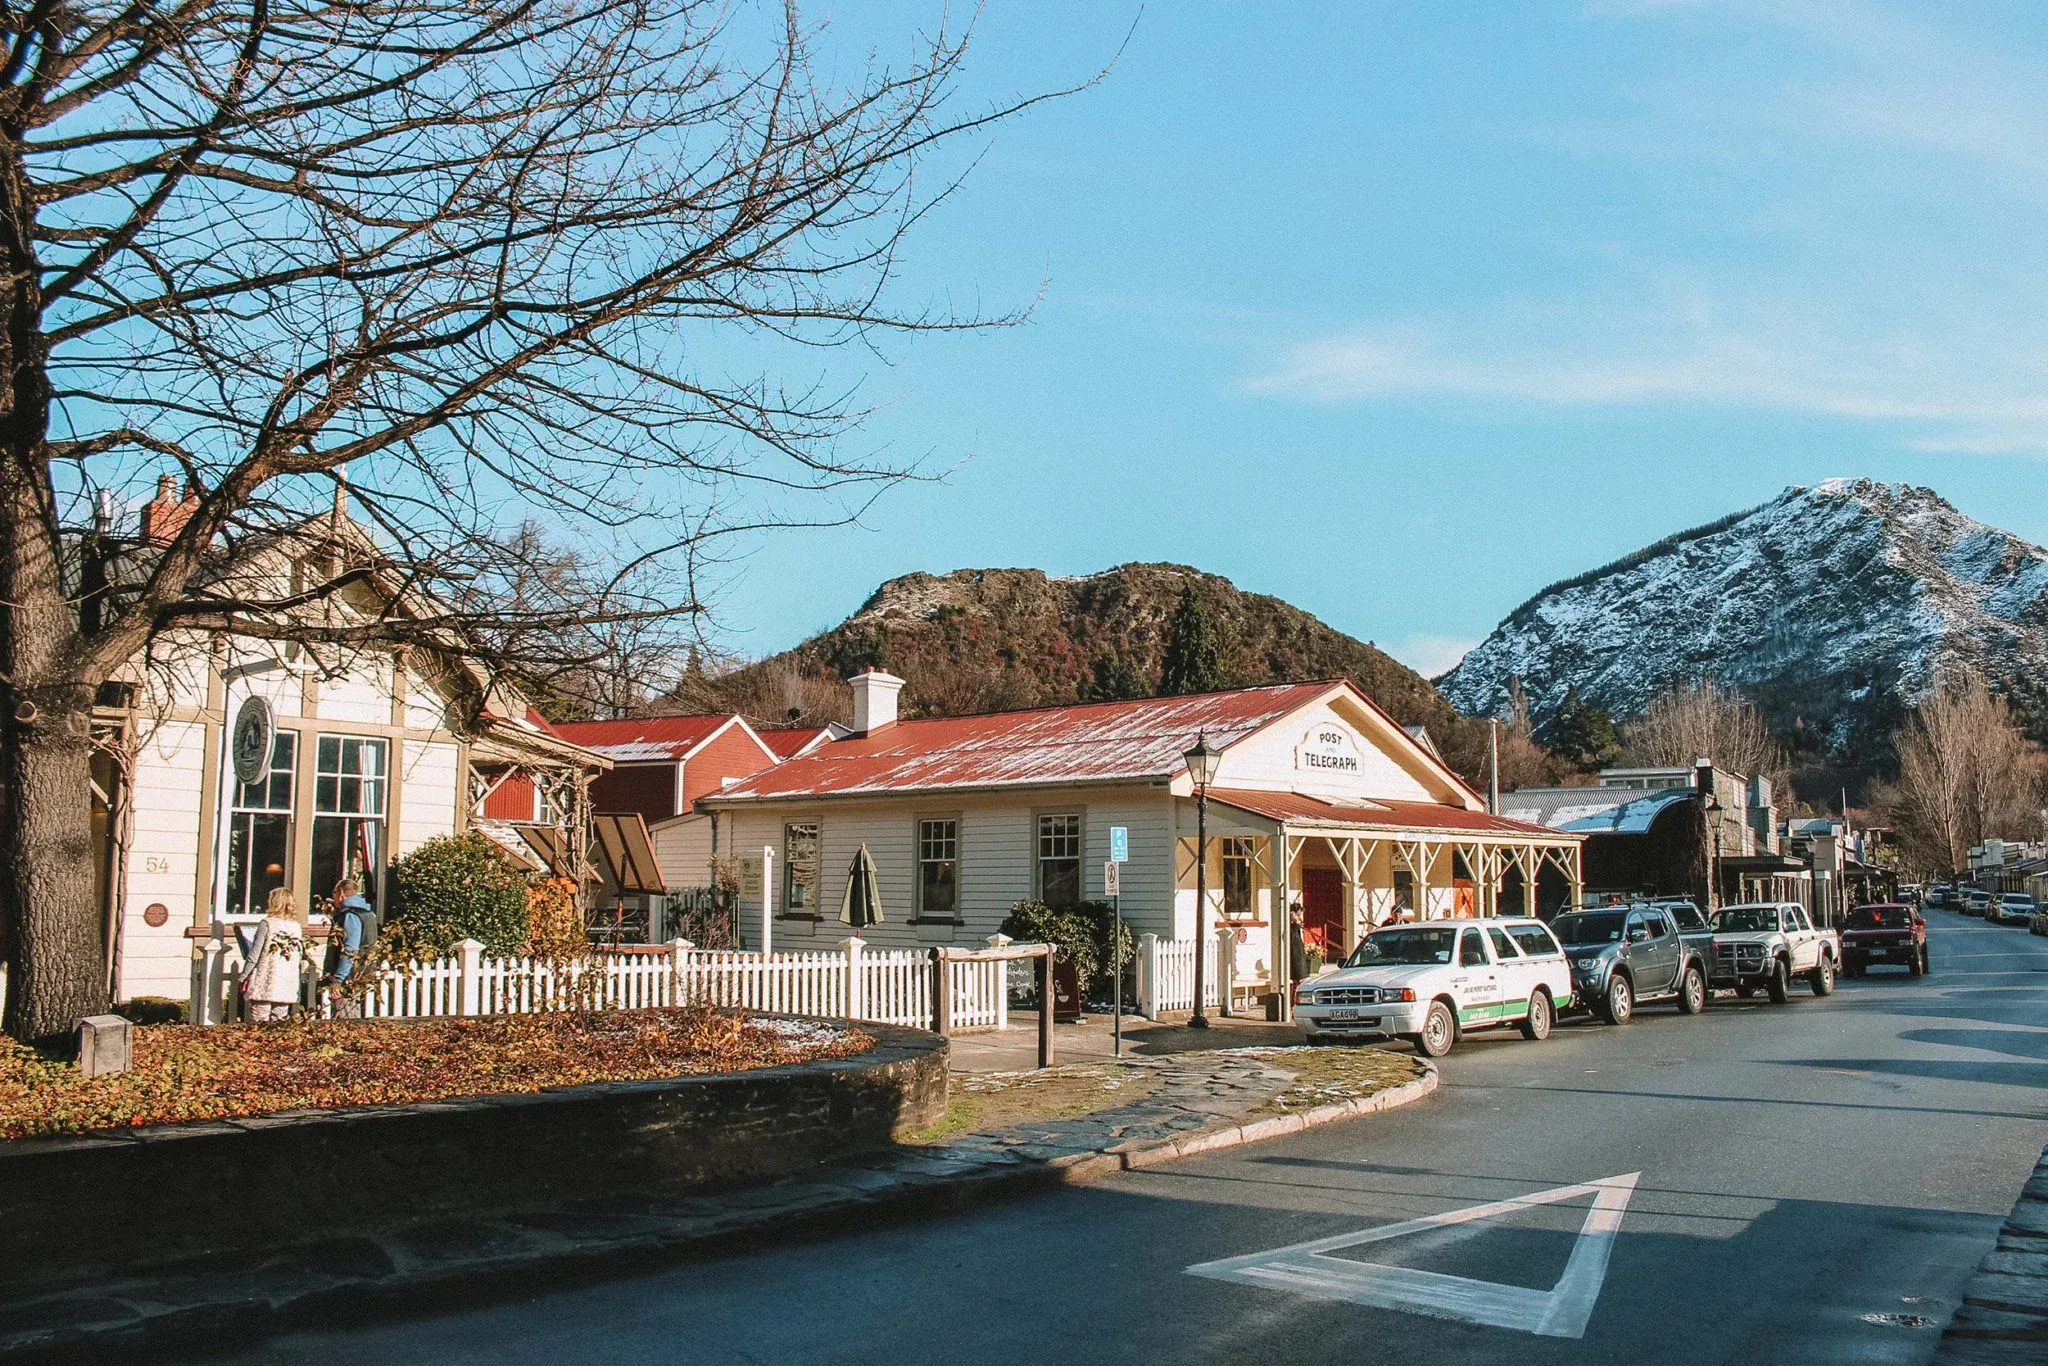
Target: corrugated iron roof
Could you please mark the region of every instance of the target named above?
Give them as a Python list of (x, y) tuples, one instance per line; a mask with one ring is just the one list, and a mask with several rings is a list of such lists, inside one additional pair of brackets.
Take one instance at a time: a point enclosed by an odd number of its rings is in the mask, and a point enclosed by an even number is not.
[(734, 718), (729, 714), (656, 717), (622, 720), (563, 722), (553, 724), (553, 732), (572, 742), (620, 762), (674, 761), (682, 758)]
[(762, 730), (758, 732), (761, 739), (779, 758), (786, 759), (796, 756), (806, 747), (827, 733), (829, 727), (798, 727), (792, 728)]
[(1573, 821), (1561, 827), (1565, 831), (1586, 834), (1647, 834), (1655, 818), (1673, 805), (1694, 800), (1698, 791), (1690, 787), (1663, 790), (1640, 797), (1608, 810)]
[(1345, 685), (1317, 681), (1188, 696), (1134, 700), (899, 722), (874, 733), (829, 741), (812, 752), (764, 770), (709, 796), (708, 800), (877, 794), (936, 789), (1023, 786), (1096, 781), (1168, 779), (1183, 771), (1182, 755), (1202, 733), (1219, 749)]
[(1272, 819), (1293, 822), (1351, 825), (1386, 831), (1469, 833), (1558, 842), (1560, 832), (1502, 816), (1435, 803), (1385, 800), (1362, 803), (1336, 803), (1303, 793), (1210, 788), (1210, 800)]

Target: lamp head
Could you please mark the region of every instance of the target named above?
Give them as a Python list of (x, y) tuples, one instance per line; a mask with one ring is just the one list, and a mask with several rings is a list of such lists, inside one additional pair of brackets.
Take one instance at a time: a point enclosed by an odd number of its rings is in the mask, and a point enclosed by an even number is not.
[(1192, 779), (1198, 788), (1206, 788), (1214, 779), (1220, 759), (1220, 752), (1207, 745), (1205, 735), (1199, 734), (1195, 745), (1182, 756)]

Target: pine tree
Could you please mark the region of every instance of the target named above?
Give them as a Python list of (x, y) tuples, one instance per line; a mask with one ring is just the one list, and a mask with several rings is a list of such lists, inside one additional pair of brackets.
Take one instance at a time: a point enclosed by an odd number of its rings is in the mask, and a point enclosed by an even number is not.
[(1584, 700), (1573, 685), (1538, 739), (1582, 772), (1595, 771), (1612, 763), (1620, 748), (1620, 739), (1611, 714), (1605, 709)]
[(1146, 680), (1133, 663), (1122, 653), (1113, 649), (1095, 659), (1092, 668), (1092, 679), (1084, 680), (1079, 691), (1081, 701), (1120, 701), (1146, 696), (1149, 691)]
[(1218, 690), (1225, 686), (1221, 625), (1210, 608), (1197, 597), (1193, 585), (1185, 585), (1170, 627), (1164, 656), (1159, 690), (1162, 695), (1184, 695)]

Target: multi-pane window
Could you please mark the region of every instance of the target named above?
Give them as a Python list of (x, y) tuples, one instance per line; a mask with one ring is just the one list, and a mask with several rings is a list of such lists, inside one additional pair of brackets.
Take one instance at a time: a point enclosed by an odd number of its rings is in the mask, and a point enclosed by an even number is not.
[(1253, 910), (1253, 839), (1246, 837), (1224, 837), (1221, 841), (1221, 877), (1224, 913), (1235, 915), (1250, 914)]
[(958, 906), (958, 821), (951, 819), (928, 819), (918, 821), (918, 913), (921, 917), (950, 918), (956, 914)]
[(311, 883), (315, 896), (327, 896), (344, 876), (360, 883), (364, 897), (379, 905), (378, 884), (383, 865), (388, 786), (388, 743), (382, 739), (327, 735), (317, 737)]
[(784, 830), (785, 869), (783, 903), (786, 912), (813, 914), (818, 908), (820, 867), (819, 842), (819, 826), (815, 823), (785, 825)]
[(1039, 816), (1037, 822), (1037, 878), (1039, 899), (1050, 907), (1070, 907), (1081, 901), (1081, 816), (1077, 814), (1049, 814)]
[(268, 771), (254, 783), (237, 782), (229, 820), (225, 912), (229, 914), (262, 914), (271, 890), (288, 884), (298, 733), (282, 729), (274, 734)]

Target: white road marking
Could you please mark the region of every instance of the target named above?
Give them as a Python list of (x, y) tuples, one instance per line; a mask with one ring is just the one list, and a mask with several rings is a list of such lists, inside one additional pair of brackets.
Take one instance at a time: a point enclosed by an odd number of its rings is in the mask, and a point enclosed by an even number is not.
[[(1542, 1336), (1582, 1338), (1603, 1285), (1613, 1241), (1640, 1176), (1639, 1172), (1551, 1190), (1188, 1267), (1187, 1274), (1298, 1293), (1309, 1296), (1523, 1331)], [(1385, 1241), (1426, 1230), (1503, 1217), (1531, 1208), (1590, 1196), (1594, 1199), (1559, 1282), (1549, 1291), (1324, 1255), (1334, 1250)]]

